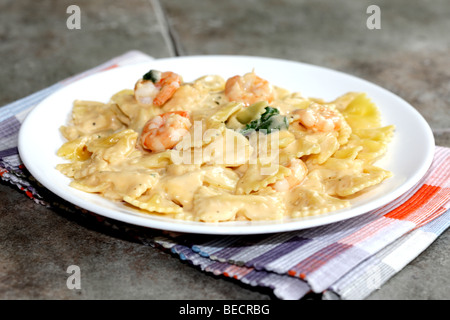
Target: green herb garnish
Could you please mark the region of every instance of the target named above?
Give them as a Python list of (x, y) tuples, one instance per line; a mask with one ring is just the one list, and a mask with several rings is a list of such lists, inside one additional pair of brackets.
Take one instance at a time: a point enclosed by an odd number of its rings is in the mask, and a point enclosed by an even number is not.
[(240, 131), (244, 135), (248, 135), (254, 131), (263, 131), (267, 134), (269, 134), (273, 131), (287, 129), (289, 125), (287, 117), (280, 114), (278, 109), (267, 106), (264, 113), (260, 117), (260, 118), (252, 121), (246, 124), (245, 128)]
[(150, 70), (150, 71), (145, 74), (144, 73), (143, 80), (149, 80), (153, 82), (153, 83), (157, 83), (161, 78), (161, 72), (156, 70)]

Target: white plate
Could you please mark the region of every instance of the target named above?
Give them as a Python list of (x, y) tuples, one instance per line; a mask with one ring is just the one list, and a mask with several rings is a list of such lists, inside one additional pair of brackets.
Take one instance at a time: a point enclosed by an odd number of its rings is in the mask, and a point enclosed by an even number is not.
[[(162, 59), (103, 72), (80, 80), (69, 85), (45, 99), (28, 115), (21, 128), (19, 136), (19, 153), (26, 167), (34, 177), (53, 193), (70, 202), (100, 215), (128, 223), (153, 228), (179, 232), (209, 234), (254, 234), (290, 231), (322, 225), (354, 217), (387, 204), (414, 186), (423, 176), (430, 166), (434, 152), (434, 139), (431, 129), (421, 115), (408, 103), (392, 93), (376, 85), (352, 76), (324, 68), (296, 62), (268, 58), (239, 56), (191, 56), (186, 57)], [(59, 131), (59, 127), (67, 122), (75, 99), (93, 100), (107, 102), (113, 94), (125, 88), (132, 88), (136, 80), (150, 69), (170, 70), (180, 74), (188, 82), (207, 74), (219, 74), (225, 78), (250, 71), (254, 68), (257, 74), (274, 84), (292, 91), (298, 91), (307, 96), (318, 97), (331, 100), (349, 91), (366, 92), (381, 110), (383, 125), (394, 124), (396, 128), (395, 136), (385, 157), (376, 164), (393, 172), (394, 176), (361, 197), (352, 200), (352, 207), (319, 216), (278, 222), (231, 222), (216, 224), (180, 221), (143, 213), (93, 194), (84, 193), (69, 186), (70, 180), (55, 169), (57, 164), (64, 161), (55, 154), (64, 141)]]

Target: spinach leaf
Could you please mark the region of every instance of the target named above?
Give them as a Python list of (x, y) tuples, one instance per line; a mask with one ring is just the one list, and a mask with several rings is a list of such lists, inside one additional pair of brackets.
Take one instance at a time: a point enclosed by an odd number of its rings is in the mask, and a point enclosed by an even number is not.
[(153, 82), (153, 83), (157, 83), (161, 78), (161, 72), (156, 70), (150, 70), (150, 71), (143, 75), (143, 80), (149, 80)]
[(279, 130), (288, 129), (289, 125), (287, 117), (280, 115), (279, 110), (268, 106), (265, 108), (265, 112), (261, 115), (259, 119), (254, 120), (246, 124), (245, 128), (240, 131), (244, 135), (248, 135), (254, 131), (263, 131), (268, 134), (275, 130)]

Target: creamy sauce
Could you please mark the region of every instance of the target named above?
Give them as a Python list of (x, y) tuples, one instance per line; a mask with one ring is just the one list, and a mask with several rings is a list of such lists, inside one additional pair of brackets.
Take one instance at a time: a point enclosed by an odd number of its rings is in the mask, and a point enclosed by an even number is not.
[[(240, 132), (245, 126), (245, 121), (256, 121), (265, 109), (249, 114), (244, 104), (231, 103), (224, 92), (225, 80), (218, 76), (207, 76), (190, 83), (184, 83), (163, 107), (138, 104), (131, 89), (117, 92), (107, 103), (75, 100), (71, 122), (60, 128), (67, 141), (57, 153), (68, 161), (57, 166), (60, 171), (73, 179), (72, 186), (86, 192), (97, 193), (113, 201), (121, 201), (148, 213), (165, 215), (178, 219), (211, 222), (242, 220), (279, 220), (284, 218), (317, 215), (349, 206), (349, 199), (391, 176), (390, 172), (374, 166), (374, 162), (383, 155), (394, 131), (393, 126), (381, 127), (376, 107), (363, 93), (350, 93), (328, 103), (315, 99), (309, 99), (298, 93), (275, 87), (275, 99), (269, 104), (281, 113), (272, 119), (272, 125), (282, 127), (285, 116), (289, 121), (289, 127), (273, 134), (244, 136)], [(188, 139), (184, 139), (173, 149), (156, 153), (145, 150), (140, 146), (140, 135), (143, 127), (148, 120), (161, 113), (181, 110), (187, 111), (192, 122), (203, 132), (197, 137), (192, 124)], [(303, 127), (293, 116), (294, 110), (307, 108), (312, 103), (320, 103), (337, 111), (342, 119), (342, 127), (331, 132), (320, 132)], [(292, 159), (299, 159), (307, 165), (307, 175), (291, 186), (296, 177), (286, 178), (294, 173), (288, 168)], [(273, 186), (276, 182), (288, 191), (275, 191)], [(269, 153), (259, 144), (262, 140), (269, 146)], [(178, 163), (176, 159), (190, 160)]]

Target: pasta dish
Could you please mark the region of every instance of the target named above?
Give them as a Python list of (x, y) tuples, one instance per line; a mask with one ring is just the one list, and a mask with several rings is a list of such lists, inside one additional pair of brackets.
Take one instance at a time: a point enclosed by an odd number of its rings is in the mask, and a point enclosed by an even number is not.
[(176, 219), (204, 222), (275, 220), (319, 215), (351, 206), (350, 200), (373, 188), (393, 174), (374, 163), (385, 154), (395, 129), (393, 125), (382, 126), (379, 110), (365, 93), (348, 92), (332, 101), (326, 101), (317, 97), (305, 97), (299, 92), (292, 92), (262, 78), (253, 71), (226, 79), (219, 75), (206, 75), (191, 82), (184, 82), (181, 75), (168, 71), (150, 70), (134, 83), (134, 87), (115, 93), (108, 102), (74, 100), (70, 121), (59, 129), (66, 141), (58, 150), (58, 155), (66, 160), (56, 166), (58, 170), (71, 179), (71, 186), (85, 192), (94, 193), (147, 213), (166, 216)]

